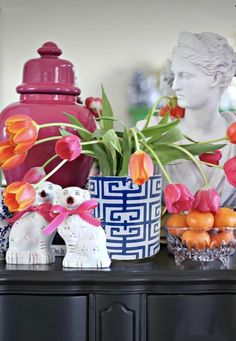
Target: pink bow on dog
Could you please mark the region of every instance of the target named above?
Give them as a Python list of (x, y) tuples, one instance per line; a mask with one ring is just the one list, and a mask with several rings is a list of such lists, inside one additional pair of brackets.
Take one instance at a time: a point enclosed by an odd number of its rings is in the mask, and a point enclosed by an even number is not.
[(7, 220), (9, 223), (13, 223), (22, 217), (25, 213), (30, 212), (37, 212), (43, 216), (48, 222), (51, 222), (55, 216), (51, 215), (52, 204), (50, 203), (44, 203), (37, 206), (31, 206), (23, 211), (17, 213), (12, 217), (7, 219)]
[(101, 224), (100, 220), (93, 217), (91, 211), (93, 209), (97, 207), (98, 205), (97, 201), (95, 199), (91, 199), (82, 203), (78, 208), (71, 210), (64, 207), (60, 205), (56, 205), (52, 206), (51, 212), (55, 215), (57, 215), (53, 220), (43, 231), (46, 235), (49, 235), (54, 232), (63, 221), (70, 215), (74, 215), (74, 214), (78, 215), (85, 221), (97, 227), (101, 225)]

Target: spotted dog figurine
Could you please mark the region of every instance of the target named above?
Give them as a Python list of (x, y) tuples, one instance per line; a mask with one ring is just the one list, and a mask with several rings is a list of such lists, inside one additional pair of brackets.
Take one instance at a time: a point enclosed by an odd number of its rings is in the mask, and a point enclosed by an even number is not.
[[(49, 264), (55, 262), (55, 256), (51, 246), (55, 233), (48, 236), (41, 231), (48, 225), (52, 218), (50, 218), (49, 210), (56, 191), (62, 187), (45, 180), (36, 191), (36, 197), (31, 210), (24, 213), (19, 219), (15, 221), (11, 229), (9, 237), (9, 248), (6, 254), (6, 262), (9, 264)], [(46, 205), (48, 202), (48, 209), (45, 209), (43, 213), (37, 209)]]
[[(54, 204), (59, 205), (67, 211), (67, 216), (60, 224), (58, 228), (58, 232), (64, 240), (66, 245), (66, 254), (63, 260), (63, 266), (68, 267), (85, 268), (83, 267), (96, 268), (109, 268), (111, 261), (108, 254), (106, 246), (106, 235), (99, 221), (97, 226), (94, 226), (93, 222), (83, 216), (84, 213), (82, 208), (92, 201), (88, 191), (77, 187), (69, 187), (64, 189), (57, 191), (55, 198)], [(81, 211), (81, 214), (77, 214), (76, 211)]]

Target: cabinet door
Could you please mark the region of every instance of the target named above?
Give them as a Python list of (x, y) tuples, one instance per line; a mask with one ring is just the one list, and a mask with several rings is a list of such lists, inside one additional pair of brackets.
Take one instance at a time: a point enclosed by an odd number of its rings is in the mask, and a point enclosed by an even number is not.
[(148, 334), (147, 340), (150, 341), (236, 341), (236, 325), (235, 321), (236, 311), (236, 295), (177, 295), (155, 296), (150, 295), (148, 298), (147, 314), (148, 328), (147, 332)]
[(96, 311), (95, 321), (96, 325), (95, 327), (96, 333), (96, 341), (137, 341), (141, 340), (140, 333), (141, 326), (140, 321), (142, 314), (140, 310), (141, 304), (141, 295), (96, 295), (95, 301)]
[(23, 295), (8, 295), (0, 297), (0, 341), (50, 341), (54, 340), (59, 341), (87, 341), (87, 297), (81, 297), (39, 296)]

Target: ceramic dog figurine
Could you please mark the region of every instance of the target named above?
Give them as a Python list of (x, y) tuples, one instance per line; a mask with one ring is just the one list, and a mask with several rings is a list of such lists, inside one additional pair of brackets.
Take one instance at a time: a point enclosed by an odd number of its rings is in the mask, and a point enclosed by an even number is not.
[[(6, 262), (9, 264), (49, 264), (55, 262), (55, 256), (51, 246), (55, 233), (49, 236), (45, 235), (42, 231), (49, 223), (51, 220), (49, 213), (54, 196), (57, 190), (61, 188), (61, 186), (52, 184), (52, 183), (45, 180), (36, 191), (36, 196), (33, 207), (37, 210), (28, 211), (22, 215), (19, 219), (15, 221), (11, 229), (9, 237), (9, 248), (6, 254)], [(48, 209), (44, 209), (45, 213), (40, 213), (37, 209), (48, 202)]]
[(63, 267), (72, 267), (81, 268), (85, 267), (94, 268), (105, 268), (109, 267), (111, 262), (106, 247), (106, 237), (105, 232), (100, 225), (100, 221), (96, 220), (88, 215), (88, 209), (85, 207), (95, 200), (91, 200), (89, 192), (77, 187), (69, 187), (56, 192), (53, 208), (57, 205), (66, 212), (66, 216), (62, 222), (58, 225), (58, 232), (64, 240), (66, 245), (66, 254), (63, 260)]

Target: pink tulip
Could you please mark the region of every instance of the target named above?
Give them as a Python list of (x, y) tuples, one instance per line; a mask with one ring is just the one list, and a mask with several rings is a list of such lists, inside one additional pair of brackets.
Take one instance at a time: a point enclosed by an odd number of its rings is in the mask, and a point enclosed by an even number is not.
[(80, 139), (78, 136), (74, 135), (66, 135), (68, 136), (63, 136), (61, 139), (56, 142), (55, 150), (56, 152), (60, 157), (61, 158), (69, 161), (73, 161), (75, 159), (81, 154), (82, 150)]
[(169, 213), (177, 214), (183, 211), (187, 211), (191, 209), (194, 198), (185, 185), (176, 183), (176, 184), (168, 184), (164, 190), (164, 194), (166, 206)]
[(35, 184), (39, 182), (46, 174), (43, 168), (41, 167), (34, 167), (30, 169), (24, 174), (23, 181), (27, 182), (31, 184)]
[(98, 97), (87, 97), (85, 101), (85, 106), (93, 113), (95, 117), (97, 117), (101, 116), (102, 112), (102, 99)]
[(225, 174), (228, 182), (235, 187), (236, 187), (236, 156), (235, 156), (226, 161), (223, 167), (224, 169)]
[(199, 155), (199, 159), (204, 162), (210, 163), (215, 165), (219, 165), (219, 162), (222, 157), (222, 152), (219, 150), (214, 150), (216, 151), (209, 153), (211, 152), (207, 153), (203, 153)]
[(218, 193), (215, 189), (207, 188), (202, 188), (196, 192), (194, 196), (194, 200), (192, 205), (192, 209), (195, 209), (201, 212), (210, 212), (215, 213), (218, 211), (220, 203), (220, 197)]

